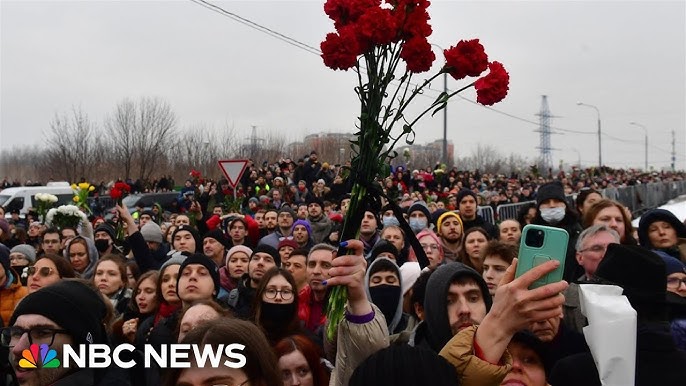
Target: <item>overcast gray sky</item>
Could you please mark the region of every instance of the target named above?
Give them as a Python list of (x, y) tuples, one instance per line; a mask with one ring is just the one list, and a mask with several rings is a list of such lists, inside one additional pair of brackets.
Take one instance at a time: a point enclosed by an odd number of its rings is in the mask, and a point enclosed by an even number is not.
[[(55, 114), (66, 112), (79, 105), (98, 125), (123, 97), (158, 96), (169, 102), (179, 119), (180, 128), (203, 124), (218, 130), (229, 124), (247, 138), (252, 124), (262, 132), (272, 130), (294, 141), (314, 132), (352, 132), (358, 110), (353, 72), (332, 71), (324, 66), (321, 58), (189, 1), (81, 1), (0, 1), (0, 149), (7, 149), (41, 143), (41, 135)], [(433, 1), (429, 9), (434, 32), (428, 40), (447, 49), (461, 39), (480, 38), (491, 60), (501, 61), (511, 74), (510, 95), (491, 110), (470, 102), (476, 98), (472, 90), (448, 105), (448, 139), (455, 143), (457, 155), (468, 155), (477, 144), (492, 144), (506, 155), (513, 152), (532, 159), (538, 155), (539, 136), (537, 124), (542, 95), (547, 95), (554, 128), (595, 133), (597, 129), (595, 109), (576, 105), (577, 100), (596, 106), (600, 110), (604, 164), (616, 167), (642, 167), (644, 162), (644, 132), (631, 121), (647, 126), (649, 134), (649, 164), (657, 168), (669, 167), (673, 129), (676, 134), (677, 168), (686, 169), (686, 3), (682, 1), (659, 2), (653, 1)], [(323, 11), (323, 1), (209, 1), (231, 12), (316, 48), (333, 26)], [(566, 133), (552, 136), (553, 162), (598, 163), (597, 135)], [(443, 127), (442, 113), (417, 124), (417, 143), (426, 143), (442, 137)], [(448, 87), (454, 90), (465, 84), (450, 80)], [(442, 55), (438, 55), (435, 70), (442, 64)], [(430, 98), (420, 98), (420, 105), (430, 103)], [(431, 87), (442, 90), (441, 80)]]

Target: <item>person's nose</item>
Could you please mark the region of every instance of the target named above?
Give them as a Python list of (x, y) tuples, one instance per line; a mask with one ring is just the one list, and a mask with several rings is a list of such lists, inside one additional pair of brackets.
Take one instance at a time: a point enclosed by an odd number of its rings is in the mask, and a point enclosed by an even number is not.
[(295, 372), (294, 371), (291, 375), (290, 384), (292, 386), (297, 386), (301, 385), (300, 379), (299, 378)]
[(13, 356), (17, 358), (21, 358), (23, 350), (28, 349), (30, 345), (29, 341), (28, 332), (25, 332), (16, 342), (14, 346), (11, 349)]
[(462, 318), (466, 317), (470, 317), (471, 313), (471, 311), (467, 303), (466, 299), (460, 299), (459, 304), (458, 315)]

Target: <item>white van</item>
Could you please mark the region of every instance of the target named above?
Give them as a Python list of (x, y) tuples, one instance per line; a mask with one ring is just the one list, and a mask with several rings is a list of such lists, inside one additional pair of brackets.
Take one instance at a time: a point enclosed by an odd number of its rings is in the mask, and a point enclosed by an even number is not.
[(39, 193), (48, 193), (57, 196), (58, 201), (54, 206), (64, 205), (72, 202), (74, 193), (68, 182), (51, 182), (44, 186), (27, 186), (6, 188), (0, 191), (0, 204), (8, 217), (11, 210), (18, 209), (21, 215), (27, 214), (31, 208), (37, 208), (37, 203), (34, 196)]

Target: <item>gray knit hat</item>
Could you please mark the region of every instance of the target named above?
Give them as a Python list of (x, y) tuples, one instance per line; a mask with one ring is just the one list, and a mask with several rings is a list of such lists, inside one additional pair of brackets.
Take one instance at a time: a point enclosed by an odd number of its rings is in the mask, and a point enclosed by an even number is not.
[(150, 221), (143, 225), (140, 230), (141, 234), (146, 242), (151, 242), (162, 243), (163, 240), (162, 233), (160, 226), (153, 222)]
[(190, 254), (191, 253), (175, 251), (171, 251), (169, 255), (170, 255), (170, 258), (162, 264), (159, 271), (161, 275), (166, 268), (171, 265), (175, 265), (176, 264), (181, 265)]
[(13, 247), (10, 251), (10, 253), (20, 253), (24, 255), (29, 261), (30, 265), (34, 265), (36, 258), (36, 252), (34, 247), (30, 245), (26, 244), (20, 244)]

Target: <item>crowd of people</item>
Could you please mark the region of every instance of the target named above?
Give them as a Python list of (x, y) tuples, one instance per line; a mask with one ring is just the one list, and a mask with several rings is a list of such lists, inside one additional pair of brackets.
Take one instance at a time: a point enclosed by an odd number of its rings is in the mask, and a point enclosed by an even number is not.
[[(304, 159), (250, 167), (241, 180), (238, 198), (226, 180), (201, 181), (196, 177), (185, 182), (173, 213), (158, 206), (133, 210), (116, 204), (112, 219), (94, 216), (75, 227), (52, 227), (34, 215), (0, 219), (0, 320), (2, 324), (2, 383), (26, 385), (310, 385), (507, 385), (601, 385), (600, 378), (582, 331), (587, 322), (580, 305), (579, 287), (586, 282), (621, 286), (638, 317), (636, 385), (683, 385), (686, 378), (686, 225), (665, 209), (652, 209), (643, 215), (637, 228), (631, 226), (631, 213), (620, 203), (603, 197), (600, 188), (684, 178), (676, 174), (640, 174), (629, 171), (589, 170), (551, 176), (499, 176), (440, 168), (410, 171), (400, 167), (380, 182), (389, 201), (383, 208), (364, 208), (357, 239), (341, 240), (341, 229), (350, 204), (350, 177), (344, 167), (318, 162), (316, 151)], [(107, 344), (113, 347), (125, 343), (135, 346), (132, 357), (141, 356), (146, 345), (239, 343), (245, 346), (245, 367), (204, 368), (196, 363), (185, 369), (135, 366), (131, 369), (49, 368), (25, 369), (19, 362), (31, 344), (46, 344), (60, 355), (65, 344)], [(527, 223), (562, 228), (570, 235), (564, 260), (564, 280), (534, 288), (532, 284), (561, 264), (550, 260), (515, 278), (522, 229)], [(517, 218), (491, 224), (477, 214), (478, 205), (532, 200)], [(327, 336), (327, 303), (333, 286), (347, 287), (346, 313), (333, 338)], [(565, 196), (576, 192), (575, 206)]]

